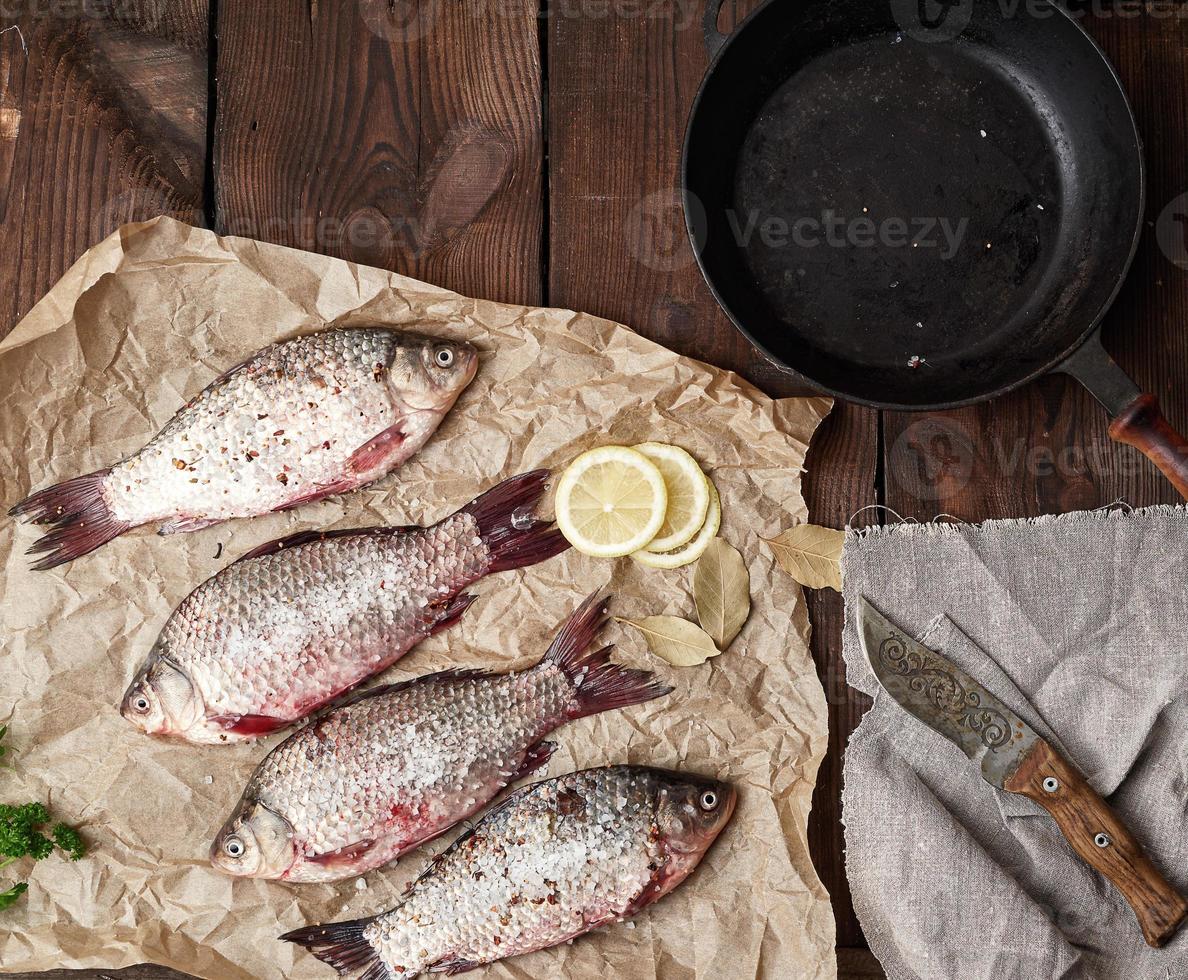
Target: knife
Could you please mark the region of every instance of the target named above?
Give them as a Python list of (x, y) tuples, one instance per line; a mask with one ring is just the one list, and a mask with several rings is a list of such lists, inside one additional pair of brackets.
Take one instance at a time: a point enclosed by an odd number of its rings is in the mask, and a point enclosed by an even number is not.
[(1014, 712), (977, 681), (939, 653), (923, 646), (886, 619), (866, 598), (860, 598), (857, 617), (861, 644), (877, 679), (887, 694), (911, 715), (950, 740), (980, 767), (982, 777), (994, 787), (1032, 799), (1054, 818), (1060, 830), (1082, 860), (1105, 876), (1132, 906), (1147, 944), (1160, 948), (1174, 935), (1188, 913), (1186, 900), (1166, 881), (1110, 806), (1091, 787), (1080, 772)]

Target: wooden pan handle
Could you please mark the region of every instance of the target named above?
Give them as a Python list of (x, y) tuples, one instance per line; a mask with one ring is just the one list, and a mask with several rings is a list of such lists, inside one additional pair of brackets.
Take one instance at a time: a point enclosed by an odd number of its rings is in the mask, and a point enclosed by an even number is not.
[(1154, 396), (1149, 394), (1141, 394), (1113, 418), (1109, 428), (1109, 436), (1116, 441), (1133, 446), (1141, 451), (1161, 470), (1183, 497), (1188, 498), (1188, 441), (1171, 426), (1163, 415)]
[(1161, 947), (1172, 937), (1188, 913), (1188, 903), (1163, 877), (1113, 810), (1092, 788), (1080, 773), (1047, 743), (1040, 740), (1004, 785), (1007, 791), (1026, 796), (1042, 806), (1052, 815), (1064, 836), (1083, 860), (1104, 875), (1126, 899), (1134, 910), (1146, 941), (1151, 947)]

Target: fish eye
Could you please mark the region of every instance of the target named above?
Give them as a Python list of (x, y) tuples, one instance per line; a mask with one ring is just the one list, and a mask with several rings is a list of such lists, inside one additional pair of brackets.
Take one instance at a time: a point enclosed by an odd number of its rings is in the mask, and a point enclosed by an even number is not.
[(434, 354), (434, 360), (437, 366), (444, 368), (448, 368), (453, 365), (455, 358), (454, 351), (448, 347), (438, 347)]
[(714, 790), (706, 790), (700, 795), (699, 804), (701, 809), (708, 812), (714, 810), (718, 805), (719, 800), (718, 795)]
[(134, 699), (133, 703), (133, 707), (137, 712), (144, 713), (148, 711), (150, 706), (148, 700), (143, 694)]
[(237, 858), (243, 855), (245, 850), (243, 842), (237, 837), (231, 836), (226, 839), (223, 846), (225, 852), (232, 858)]

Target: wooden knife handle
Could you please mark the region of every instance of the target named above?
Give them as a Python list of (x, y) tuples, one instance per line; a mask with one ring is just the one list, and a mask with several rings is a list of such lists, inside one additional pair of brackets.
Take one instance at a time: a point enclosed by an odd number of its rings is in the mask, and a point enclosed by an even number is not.
[(1172, 937), (1188, 913), (1188, 903), (1163, 877), (1113, 810), (1091, 787), (1080, 773), (1045, 741), (1039, 740), (1004, 786), (1007, 791), (1026, 796), (1046, 809), (1053, 817), (1062, 833), (1082, 859), (1105, 876), (1123, 895), (1134, 910), (1146, 941), (1151, 947), (1161, 947)]

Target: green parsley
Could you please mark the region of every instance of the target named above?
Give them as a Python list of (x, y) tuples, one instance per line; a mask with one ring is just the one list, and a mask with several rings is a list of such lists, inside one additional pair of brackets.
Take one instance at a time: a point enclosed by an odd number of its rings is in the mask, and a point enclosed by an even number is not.
[(0, 911), (4, 910), (14, 903), (28, 888), (27, 883), (18, 883), (7, 890), (0, 893)]
[[(51, 822), (51, 816), (44, 804), (34, 802), (21, 805), (0, 804), (0, 869), (24, 857), (41, 860), (49, 856), (56, 846), (75, 862), (84, 856), (86, 847), (78, 831), (64, 823), (55, 823), (48, 831), (48, 836), (42, 830)], [(27, 890), (27, 884), (19, 883), (0, 893), (0, 911), (10, 906)], [(7, 726), (0, 726), (0, 740), (7, 734)], [(0, 758), (8, 750), (0, 745)]]

